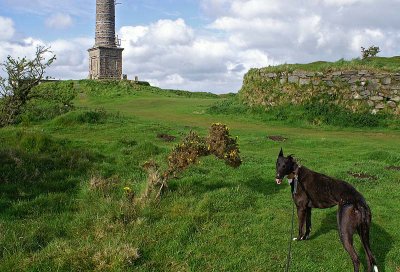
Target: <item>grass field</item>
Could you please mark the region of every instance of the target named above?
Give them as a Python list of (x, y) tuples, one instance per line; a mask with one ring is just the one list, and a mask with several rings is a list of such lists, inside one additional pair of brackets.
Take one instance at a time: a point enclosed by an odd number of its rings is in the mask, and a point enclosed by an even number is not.
[[(46, 121), (24, 123), (20, 125), (0, 129), (0, 271), (284, 271), (289, 237), (292, 204), (289, 185), (275, 185), (275, 161), (281, 146), (286, 153), (293, 153), (303, 165), (320, 172), (346, 180), (355, 186), (367, 199), (373, 214), (371, 233), (372, 250), (377, 259), (380, 271), (400, 272), (400, 189), (400, 130), (384, 128), (341, 128), (329, 126), (317, 126), (303, 122), (284, 121), (265, 118), (243, 111), (225, 113), (209, 110), (229, 98), (202, 93), (198, 94), (161, 90), (149, 87), (114, 86), (105, 84), (96, 85), (84, 81), (72, 83), (78, 94), (75, 100), (76, 110)], [(168, 191), (159, 202), (151, 202), (141, 207), (134, 207), (124, 192), (124, 187), (130, 187), (137, 194), (144, 190), (147, 176), (141, 165), (152, 158), (165, 167), (167, 154), (191, 129), (205, 136), (211, 124), (216, 122), (227, 124), (233, 136), (237, 136), (243, 162), (239, 168), (233, 169), (213, 157), (202, 158), (199, 164), (192, 166), (177, 179), (171, 181)], [(311, 240), (293, 244), (292, 271), (352, 271), (352, 265), (339, 240), (336, 225), (336, 208), (313, 211), (313, 227)], [(166, 142), (156, 137), (160, 132), (178, 137), (174, 142)], [(356, 247), (365, 265), (365, 256), (357, 236)], [(283, 142), (272, 141), (267, 136), (282, 136), (288, 139)]]

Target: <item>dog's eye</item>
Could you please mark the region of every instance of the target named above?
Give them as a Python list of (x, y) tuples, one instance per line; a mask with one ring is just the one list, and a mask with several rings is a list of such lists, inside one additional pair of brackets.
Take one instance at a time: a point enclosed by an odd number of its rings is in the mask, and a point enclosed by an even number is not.
[(283, 165), (283, 168), (286, 168), (286, 165)]

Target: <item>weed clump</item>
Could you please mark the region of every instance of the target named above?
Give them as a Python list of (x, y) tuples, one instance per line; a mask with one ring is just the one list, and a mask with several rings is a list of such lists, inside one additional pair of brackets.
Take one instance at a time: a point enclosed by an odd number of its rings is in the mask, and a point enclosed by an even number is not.
[(119, 183), (121, 182), (119, 177), (117, 176), (112, 176), (108, 178), (106, 178), (96, 175), (92, 175), (89, 182), (89, 186), (91, 190), (100, 192), (105, 196), (109, 196), (114, 188), (116, 188)]
[(148, 199), (156, 190), (157, 192), (156, 198), (159, 198), (163, 190), (167, 188), (167, 180), (166, 178), (161, 176), (159, 169), (159, 165), (152, 161), (151, 161), (144, 163), (143, 168), (147, 171), (148, 175), (147, 182), (147, 186), (142, 196), (142, 199)]
[(115, 266), (121, 265), (125, 268), (132, 267), (135, 263), (141, 257), (139, 249), (128, 244), (123, 244), (115, 247), (111, 246), (108, 246), (101, 250), (95, 253), (92, 258), (93, 263), (96, 271), (107, 271), (114, 270)]

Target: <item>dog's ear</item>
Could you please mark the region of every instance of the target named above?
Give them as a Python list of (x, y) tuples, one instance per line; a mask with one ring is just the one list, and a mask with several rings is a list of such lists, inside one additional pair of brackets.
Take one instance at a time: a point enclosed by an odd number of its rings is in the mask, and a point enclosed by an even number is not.
[(279, 157), (283, 157), (284, 156), (282, 147), (279, 154)]
[(288, 157), (289, 160), (292, 161), (294, 160), (294, 156), (293, 158), (294, 154), (290, 154)]

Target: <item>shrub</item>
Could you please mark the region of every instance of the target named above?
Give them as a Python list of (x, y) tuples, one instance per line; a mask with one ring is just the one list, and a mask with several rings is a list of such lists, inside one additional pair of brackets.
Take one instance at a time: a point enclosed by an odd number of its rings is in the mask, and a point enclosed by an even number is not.
[(237, 138), (232, 138), (226, 125), (217, 123), (212, 125), (209, 131), (209, 135), (205, 138), (200, 137), (196, 132), (191, 131), (184, 139), (181, 144), (178, 144), (172, 151), (168, 158), (168, 169), (161, 174), (159, 170), (159, 166), (153, 161), (145, 162), (144, 167), (148, 173), (147, 187), (143, 196), (144, 200), (148, 198), (155, 192), (157, 192), (155, 197), (159, 198), (165, 189), (168, 188), (168, 182), (171, 178), (175, 178), (182, 172), (190, 166), (194, 164), (198, 161), (199, 157), (211, 155), (215, 155), (218, 159), (223, 159), (227, 165), (235, 168), (240, 166), (242, 161), (239, 155), (240, 151), (237, 142)]
[(42, 46), (37, 46), (35, 56), (32, 60), (26, 58), (26, 57), (13, 59), (15, 58), (8, 56), (6, 61), (0, 65), (8, 76), (7, 78), (0, 77), (0, 96), (2, 101), (0, 104), (0, 126), (5, 126), (17, 123), (21, 114), (22, 114), (27, 103), (36, 97), (33, 91), (33, 88), (38, 85), (43, 78), (46, 70), (54, 61), (56, 59), (55, 54), (46, 60), (49, 54), (52, 54), (49, 48)]
[(212, 154), (221, 159), (225, 160), (225, 163), (230, 166), (235, 168), (240, 166), (242, 162), (239, 153), (240, 153), (237, 142), (237, 137), (235, 138), (230, 137), (229, 128), (225, 125), (217, 123), (212, 125), (209, 131), (209, 134), (206, 140), (208, 147), (208, 151)]
[(376, 46), (371, 46), (367, 49), (361, 46), (361, 49), (362, 59), (366, 59), (368, 58), (378, 56), (376, 55), (380, 52), (380, 48)]

